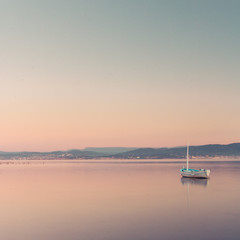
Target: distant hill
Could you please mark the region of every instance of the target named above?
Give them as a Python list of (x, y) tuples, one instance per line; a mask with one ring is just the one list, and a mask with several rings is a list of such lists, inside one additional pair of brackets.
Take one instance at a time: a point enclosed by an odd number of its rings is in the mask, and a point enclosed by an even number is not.
[[(118, 147), (114, 148), (108, 147), (110, 148), (87, 148), (83, 150), (74, 149), (66, 151), (40, 152), (0, 152), (0, 159), (27, 159), (38, 159), (42, 160), (53, 159), (88, 159), (101, 158), (124, 159), (133, 159), (137, 158), (142, 159), (181, 159), (186, 158), (186, 147), (162, 148), (130, 148)], [(190, 146), (189, 149), (190, 153), (190, 157), (208, 158), (219, 157), (240, 157), (240, 143), (234, 143), (226, 145), (215, 144), (196, 146)]]
[(131, 151), (137, 149), (135, 148), (116, 147), (107, 147), (99, 148), (89, 147), (82, 150), (85, 151), (92, 151), (94, 152), (101, 153), (109, 155), (121, 153)]
[(89, 159), (102, 157), (106, 156), (106, 155), (102, 153), (98, 153), (91, 151), (74, 150), (71, 150), (67, 151), (63, 151), (43, 152), (0, 152), (0, 159), (8, 160), (9, 159), (35, 159), (45, 160), (58, 159)]
[[(173, 148), (140, 148), (132, 151), (116, 154), (111, 157), (116, 158), (137, 158), (148, 159), (146, 158), (155, 159), (165, 159), (163, 158), (172, 159), (177, 159), (186, 158), (186, 147), (177, 147)], [(190, 153), (190, 157), (212, 157), (229, 156), (233, 157), (238, 156), (240, 156), (240, 143), (232, 143), (234, 144), (223, 145), (217, 144), (213, 145), (191, 146), (189, 148)]]

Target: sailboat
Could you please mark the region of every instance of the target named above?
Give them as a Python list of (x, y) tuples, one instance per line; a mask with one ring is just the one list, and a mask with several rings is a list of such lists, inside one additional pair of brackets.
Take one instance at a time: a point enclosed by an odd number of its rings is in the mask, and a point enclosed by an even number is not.
[(208, 169), (198, 169), (200, 170), (194, 169), (190, 169), (189, 166), (189, 145), (187, 145), (187, 168), (183, 167), (184, 168), (180, 169), (180, 174), (181, 172), (182, 177), (195, 178), (209, 178), (210, 172), (210, 170)]

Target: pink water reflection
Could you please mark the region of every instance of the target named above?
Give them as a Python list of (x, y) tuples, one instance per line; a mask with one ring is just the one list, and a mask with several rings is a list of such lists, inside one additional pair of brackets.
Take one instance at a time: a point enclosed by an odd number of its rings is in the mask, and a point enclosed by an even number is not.
[[(240, 195), (238, 189), (240, 177), (240, 162), (230, 163), (208, 163), (208, 167), (212, 169), (212, 178), (206, 182), (182, 181), (179, 171), (181, 163), (123, 163), (104, 162), (98, 163), (89, 161), (85, 162), (36, 163), (26, 164), (1, 164), (0, 175), (1, 202), (0, 207), (1, 216), (0, 233), (0, 239), (7, 240), (36, 240), (49, 239), (53, 240), (78, 239), (84, 240), (101, 239), (107, 240), (114, 239), (190, 239), (194, 233), (196, 239), (224, 239), (230, 235), (232, 239), (236, 239), (240, 232), (237, 222), (240, 216), (240, 209), (239, 205)], [(195, 162), (196, 168), (200, 164)]]

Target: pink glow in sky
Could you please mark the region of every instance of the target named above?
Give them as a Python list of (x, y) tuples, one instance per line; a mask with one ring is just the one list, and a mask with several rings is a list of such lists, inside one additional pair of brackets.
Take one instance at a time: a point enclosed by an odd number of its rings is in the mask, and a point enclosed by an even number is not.
[(240, 34), (237, 22), (240, 22), (237, 3), (232, 1), (224, 3), (185, 1), (184, 5), (176, 1), (148, 1), (121, 1), (117, 3), (110, 1), (70, 1), (66, 3), (59, 1), (47, 1), (31, 2), (24, 0), (21, 4), (17, 1), (5, 2), (0, 9), (2, 35), (0, 47), (1, 52), (0, 95), (1, 122), (0, 127), (0, 151), (39, 151), (64, 150), (73, 148), (118, 146), (131, 147), (157, 147), (185, 145), (188, 140), (193, 145), (212, 143), (224, 143), (239, 142), (240, 130), (240, 113), (238, 109), (240, 100), (239, 40)]

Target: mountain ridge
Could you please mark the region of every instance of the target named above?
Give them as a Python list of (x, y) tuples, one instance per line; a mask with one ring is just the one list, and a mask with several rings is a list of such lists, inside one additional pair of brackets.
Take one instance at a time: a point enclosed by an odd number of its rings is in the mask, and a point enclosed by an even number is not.
[[(181, 159), (186, 157), (186, 147), (176, 147), (172, 148), (141, 148), (121, 154), (117, 154), (112, 157), (125, 158), (138, 158), (149, 159), (147, 158), (154, 159), (161, 159), (166, 158), (171, 159), (175, 158), (177, 159)], [(190, 153), (190, 157), (209, 157), (232, 156), (240, 156), (240, 143), (232, 143), (230, 144), (213, 144), (194, 146), (190, 146), (189, 149)]]
[[(23, 159), (29, 160), (32, 159), (41, 159), (45, 160), (52, 159), (100, 159), (104, 158), (119, 159), (181, 159), (186, 158), (186, 147), (154, 148), (139, 148), (109, 147), (103, 148), (86, 148), (82, 150), (78, 149), (73, 149), (65, 151), (38, 152), (29, 152), (25, 151), (21, 152), (8, 152), (0, 151), (0, 160)], [(211, 144), (194, 146), (190, 146), (189, 149), (191, 158), (203, 158), (226, 157), (235, 157), (240, 156), (240, 143), (232, 143), (230, 144)], [(92, 149), (98, 151), (89, 151)]]

